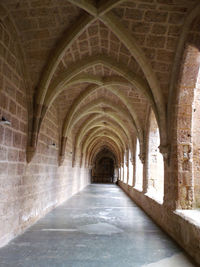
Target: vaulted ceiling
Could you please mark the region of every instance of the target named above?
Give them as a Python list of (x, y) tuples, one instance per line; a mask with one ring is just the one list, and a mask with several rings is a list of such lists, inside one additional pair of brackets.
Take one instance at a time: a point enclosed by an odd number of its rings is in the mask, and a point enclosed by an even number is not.
[(89, 165), (101, 149), (106, 148), (113, 152), (119, 162), (123, 162), (123, 154), (129, 148), (132, 153), (136, 138), (140, 140), (141, 152), (145, 141), (145, 132), (150, 108), (154, 111), (159, 127), (162, 147), (167, 145), (167, 105), (170, 101), (171, 94), (170, 90), (173, 90), (173, 71), (178, 61), (174, 61), (177, 56), (177, 48), (180, 44), (180, 38), (184, 33), (184, 26), (187, 22), (189, 15), (195, 8), (199, 0), (133, 0), (129, 1), (117, 0), (19, 0), (1, 0), (5, 10), (2, 17), (14, 25), (22, 57), (24, 75), (26, 76), (28, 96), (33, 106), (29, 115), (33, 119), (30, 125), (30, 134), (28, 150), (28, 161), (30, 161), (35, 151), (41, 126), (47, 112), (52, 105), (56, 106), (58, 110), (61, 140), (60, 151), (60, 161), (62, 162), (69, 139), (73, 144), (73, 162), (86, 160)]

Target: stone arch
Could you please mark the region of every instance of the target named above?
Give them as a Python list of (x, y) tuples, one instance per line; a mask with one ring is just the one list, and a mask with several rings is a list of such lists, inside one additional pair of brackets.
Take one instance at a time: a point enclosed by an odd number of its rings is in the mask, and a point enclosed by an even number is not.
[(112, 152), (112, 154), (112, 158), (115, 163), (116, 166), (117, 164), (117, 159), (114, 153), (113, 152), (114, 151), (111, 151), (108, 147), (104, 146), (100, 148), (96, 150), (96, 151), (93, 156), (91, 160), (91, 162), (95, 162), (93, 161), (99, 158), (99, 156), (98, 156), (101, 152), (102, 151), (105, 149), (109, 151), (111, 155)]
[(83, 154), (89, 154), (88, 151), (90, 151), (91, 144), (95, 141), (96, 141), (97, 138), (101, 137), (105, 137), (110, 140), (111, 140), (116, 144), (119, 149), (119, 150), (122, 154), (123, 150), (124, 152), (123, 148), (123, 144), (117, 136), (113, 133), (111, 134), (113, 135), (108, 135), (103, 132), (104, 133), (98, 133), (97, 135), (93, 136), (88, 140), (86, 139), (85, 143), (83, 145), (83, 149), (82, 147)]
[[(70, 69), (65, 71), (55, 79), (55, 80), (49, 87), (45, 98), (43, 102), (41, 100), (43, 99), (38, 99), (38, 104), (43, 104), (47, 107), (51, 102), (64, 88), (72, 79), (76, 79), (76, 76), (86, 69), (95, 65), (100, 64), (110, 69), (115, 71), (131, 84), (145, 96), (146, 96), (149, 101), (154, 109), (157, 115), (157, 111), (151, 90), (146, 80), (142, 78), (138, 75), (132, 72), (126, 65), (121, 62), (119, 62), (108, 56), (102, 55), (97, 55), (81, 59), (81, 60), (70, 67)], [(102, 79), (98, 80), (98, 85), (102, 85)]]
[(94, 148), (96, 149), (91, 153), (90, 161), (88, 163), (89, 165), (93, 163), (93, 160), (100, 151), (104, 148), (106, 148), (110, 150), (114, 155), (116, 159), (116, 164), (119, 165), (120, 160), (118, 156), (112, 146), (109, 146), (111, 145), (105, 142), (106, 143), (102, 146), (103, 145), (100, 145), (96, 144), (98, 145)]
[[(150, 89), (145, 81), (137, 75), (131, 73), (130, 69), (125, 66), (120, 62), (118, 62), (106, 56), (96, 56), (85, 59), (81, 60), (75, 64), (68, 70), (63, 73), (58, 77), (56, 79), (50, 86), (46, 95), (46, 97), (43, 104), (39, 99), (38, 105), (41, 105), (40, 110), (38, 109), (41, 113), (41, 119), (43, 118), (46, 111), (52, 102), (60, 92), (62, 92), (67, 86), (71, 85), (70, 81), (74, 84), (80, 82), (78, 74), (89, 67), (99, 64), (105, 65), (107, 67), (116, 71), (127, 81), (134, 86), (144, 94), (150, 102), (155, 110), (155, 115), (157, 112), (152, 96)], [(124, 80), (117, 79), (117, 82), (115, 81), (116, 77), (111, 81), (106, 82), (106, 87), (111, 86), (117, 84), (123, 84)], [(104, 79), (98, 78), (94, 79), (94, 76), (92, 82), (100, 86), (104, 86)], [(88, 81), (86, 77), (84, 81), (91, 82), (91, 76), (88, 76)], [(117, 89), (117, 94), (120, 94), (120, 90)], [(113, 92), (116, 92), (116, 89), (112, 88)], [(93, 89), (89, 89), (93, 91), (96, 89), (91, 88)], [(82, 81), (84, 77), (80, 77)]]
[[(160, 89), (160, 87), (154, 72), (145, 55), (138, 45), (137, 42), (129, 30), (121, 23), (116, 15), (112, 11), (108, 13), (101, 15), (98, 14), (98, 18), (109, 28), (112, 30), (112, 31), (126, 47), (129, 51), (132, 56), (133, 56), (140, 66), (147, 79), (152, 91), (156, 105), (158, 109), (158, 115), (156, 110), (155, 112), (158, 121), (161, 137), (162, 135), (163, 145), (167, 146), (166, 118), (166, 114), (165, 103), (163, 95)], [(72, 3), (88, 11), (91, 15), (96, 16), (91, 7), (89, 8), (87, 3), (83, 2), (82, 1), (81, 5), (74, 0), (71, 0)], [(90, 5), (94, 8), (96, 6)]]
[(159, 132), (157, 122), (154, 113), (151, 108), (149, 113), (148, 134), (148, 140), (147, 142), (148, 146), (147, 151), (146, 160), (148, 167), (146, 167), (147, 169), (147, 184), (143, 184), (148, 188), (144, 188), (144, 191), (147, 191), (148, 196), (156, 200), (160, 203), (163, 203), (164, 189), (164, 164), (163, 157), (159, 150), (160, 140)]
[[(171, 153), (171, 168), (173, 168), (171, 175), (174, 182), (171, 187), (168, 191), (172, 193), (165, 200), (166, 203), (172, 199), (171, 204), (173, 209), (180, 208), (191, 208), (194, 204), (194, 192), (192, 172), (192, 164), (189, 163), (187, 164), (187, 157), (184, 161), (183, 154), (184, 153), (191, 157), (192, 146), (192, 142), (191, 135), (192, 137), (191, 126), (191, 120), (186, 119), (187, 125), (185, 135), (182, 133), (184, 132), (180, 127), (180, 121), (184, 115), (188, 114), (188, 110), (183, 111), (181, 116), (180, 109), (181, 101), (183, 104), (183, 94), (181, 97), (181, 92), (183, 88), (184, 74), (184, 65), (186, 70), (187, 60), (189, 63), (187, 56), (189, 47), (188, 46), (188, 41), (191, 42), (192, 40), (187, 40), (193, 21), (199, 16), (200, 8), (199, 2), (188, 14), (185, 20), (179, 39), (174, 60), (170, 82), (168, 102), (168, 138), (177, 140), (179, 144), (173, 144), (169, 151), (167, 151)], [(188, 81), (184, 80), (186, 81), (185, 88), (188, 87), (190, 94), (189, 98), (186, 99), (192, 107), (191, 95), (193, 99), (193, 92), (191, 92), (191, 86), (188, 86)], [(192, 73), (189, 69), (189, 73), (191, 73), (189, 80), (195, 81), (197, 76), (197, 72), (192, 70)], [(182, 139), (186, 138), (182, 146), (180, 144), (179, 135), (178, 131), (181, 130), (182, 134)], [(191, 171), (190, 176), (186, 179), (186, 170), (187, 169)], [(181, 185), (183, 184), (185, 179), (187, 182), (187, 188)], [(189, 118), (192, 114), (192, 108), (190, 107)], [(170, 125), (173, 125), (174, 131), (169, 130), (171, 129)], [(186, 167), (186, 166), (182, 169), (181, 165), (189, 165)], [(179, 173), (178, 178), (174, 173)], [(176, 110), (176, 113), (174, 117), (174, 110)], [(176, 155), (180, 155), (178, 160)], [(192, 88), (195, 88), (194, 84)]]
[[(95, 160), (98, 160), (103, 156), (99, 155), (103, 150), (103, 147), (99, 152), (98, 151), (94, 157)], [(109, 150), (110, 154), (109, 152), (109, 157), (113, 159), (113, 161), (115, 164), (116, 165), (117, 164), (115, 155)]]
[[(102, 183), (108, 182), (110, 183), (111, 182), (113, 183), (115, 181), (116, 169), (117, 164), (115, 155), (108, 149), (102, 148), (98, 153), (94, 153), (97, 155), (92, 159), (91, 158), (92, 165), (91, 163), (92, 169), (92, 177), (91, 175), (92, 182), (98, 183), (99, 182), (104, 182)], [(103, 171), (102, 168), (102, 166), (103, 167)], [(102, 165), (103, 162), (103, 166)]]
[[(33, 152), (34, 154), (35, 147), (37, 143), (37, 138), (42, 121), (48, 109), (50, 103), (60, 92), (66, 88), (68, 82), (72, 81), (73, 84), (80, 81), (78, 75), (78, 80), (76, 80), (76, 74), (78, 74), (85, 69), (90, 66), (96, 65), (98, 63), (118, 69), (118, 71), (123, 73), (123, 75), (131, 81), (128, 82), (136, 86), (138, 85), (145, 94), (149, 96), (151, 103), (155, 109), (155, 113), (157, 108), (155, 108), (153, 99), (151, 97), (151, 93), (145, 81), (144, 81), (139, 77), (133, 74), (126, 68), (122, 68), (121, 63), (116, 62), (111, 60), (107, 57), (103, 57), (92, 57), (86, 60), (85, 59), (77, 63), (74, 67), (70, 68), (70, 71), (64, 72), (61, 76), (57, 77), (57, 82), (52, 84), (46, 99), (47, 103), (43, 105), (44, 104), (37, 104), (37, 110), (36, 115), (34, 121), (34, 130), (32, 133), (32, 144), (29, 150), (30, 152), (29, 158), (31, 159)], [(126, 98), (123, 93), (110, 86), (113, 84), (119, 84), (119, 78), (116, 83), (115, 78), (114, 81), (108, 82), (109, 87), (107, 86), (111, 91), (119, 96), (125, 103), (132, 112), (131, 113), (137, 123), (137, 127), (141, 142), (142, 144), (143, 135), (143, 131), (140, 126), (139, 122), (132, 106)], [(66, 119), (66, 124), (69, 124), (69, 120), (76, 106), (77, 100), (71, 110)], [(96, 83), (101, 86), (104, 85), (102, 79), (96, 79)], [(92, 86), (90, 90), (97, 90), (98, 86), (94, 87)], [(81, 80), (83, 79), (81, 76)]]
[[(182, 57), (184, 53), (185, 45), (187, 38), (191, 25), (195, 18), (199, 15), (200, 11), (200, 4), (197, 4), (190, 12), (185, 19), (184, 25), (183, 25), (181, 33), (179, 37), (174, 60), (171, 74), (169, 90), (168, 105), (168, 111), (167, 115), (168, 119), (167, 124), (168, 122), (168, 126), (170, 125), (172, 120), (173, 108), (174, 100), (175, 100), (178, 93), (178, 82), (177, 78), (179, 75), (180, 68), (179, 66), (181, 65)], [(170, 130), (168, 134), (170, 138)], [(168, 129), (170, 128), (169, 126)]]
[(114, 140), (107, 136), (105, 138), (105, 136), (102, 138), (103, 137), (99, 137), (93, 140), (92, 141), (87, 147), (86, 152), (87, 153), (85, 159), (85, 163), (90, 162), (91, 162), (91, 156), (93, 152), (96, 145), (98, 145), (98, 142), (102, 140), (106, 140), (108, 144), (109, 143), (115, 148), (116, 154), (116, 156), (117, 154), (120, 160), (121, 163), (122, 159), (122, 151), (123, 151)]
[[(120, 127), (124, 129), (128, 136), (129, 137), (130, 145), (132, 144), (131, 140), (131, 136), (125, 124), (121, 118), (114, 112), (108, 112), (110, 113), (106, 114), (108, 117), (112, 119), (115, 124), (117, 123)], [(67, 138), (63, 137), (62, 139), (60, 151), (60, 157), (62, 163), (62, 159), (64, 156), (65, 150), (67, 142)], [(104, 115), (104, 111), (103, 113), (101, 109), (97, 110), (98, 109), (92, 110), (91, 110), (90, 114), (91, 113), (93, 114), (94, 112), (101, 115)], [(91, 122), (89, 120), (88, 123), (85, 125), (89, 126), (87, 125)]]
[[(161, 90), (160, 89), (157, 80), (153, 71), (150, 65), (143, 52), (139, 47), (132, 36), (122, 23), (119, 22), (117, 18), (112, 11), (107, 14), (106, 13), (113, 5), (112, 1), (105, 5), (101, 4), (99, 8), (98, 8), (90, 3), (89, 6), (87, 1), (81, 2), (81, 7), (79, 2), (71, 0), (71, 2), (76, 5), (82, 8), (87, 10), (92, 16), (88, 15), (82, 18), (82, 23), (78, 22), (74, 26), (72, 33), (70, 32), (65, 39), (61, 41), (54, 51), (54, 55), (50, 61), (46, 65), (46, 70), (43, 75), (39, 84), (36, 96), (36, 116), (33, 121), (33, 128), (30, 146), (28, 150), (30, 152), (29, 159), (30, 160), (35, 148), (34, 148), (37, 144), (37, 138), (40, 126), (43, 118), (48, 108), (45, 104), (45, 100), (46, 95), (51, 95), (51, 89), (50, 81), (56, 68), (61, 59), (64, 52), (73, 42), (84, 30), (87, 26), (95, 20), (100, 19), (106, 26), (110, 28), (113, 33), (117, 36), (128, 49), (130, 53), (136, 60), (140, 66), (144, 73), (149, 83), (150, 87), (146, 84), (149, 90), (144, 90), (143, 86), (139, 88), (145, 93), (151, 104), (153, 108), (157, 118), (161, 136), (161, 141), (163, 146), (167, 145), (166, 144), (166, 121), (165, 106)], [(140, 81), (133, 79), (132, 81), (136, 86), (140, 85)], [(112, 69), (116, 69), (114, 65), (112, 65)], [(122, 1), (118, 1), (114, 4), (120, 3)], [(125, 73), (126, 75), (129, 71)], [(66, 71), (65, 75), (68, 73)], [(74, 31), (74, 35), (72, 34)], [(64, 81), (62, 78), (62, 82)]]
[[(178, 184), (177, 195), (177, 204), (179, 208), (188, 209), (194, 208), (196, 205), (195, 201), (196, 199), (198, 203), (200, 188), (197, 186), (199, 177), (198, 167), (199, 161), (199, 152), (200, 144), (198, 140), (199, 132), (198, 128), (199, 120), (199, 86), (200, 82), (199, 78), (200, 66), (200, 48), (194, 44), (188, 43), (184, 53), (181, 72), (180, 71), (179, 94), (177, 106), (176, 129), (175, 133), (177, 142), (177, 150), (172, 152), (177, 153), (178, 157), (173, 159), (177, 161), (177, 166), (178, 180), (175, 182)], [(185, 102), (185, 98), (187, 98), (187, 103)], [(197, 198), (195, 199), (195, 190)]]
[[(105, 125), (104, 123), (99, 123), (93, 124), (85, 131), (84, 136), (88, 132), (94, 128), (99, 128), (112, 129), (120, 135), (121, 139), (126, 140), (124, 141), (128, 141), (128, 137), (126, 136), (125, 132), (122, 131), (124, 130), (114, 123), (109, 122), (109, 125)], [(77, 145), (81, 145), (80, 144), (82, 141), (83, 135), (78, 142)], [(128, 142), (127, 143), (128, 145)]]
[[(135, 129), (135, 124), (133, 119), (130, 113), (125, 110), (126, 109), (120, 108), (120, 111), (113, 102), (109, 100), (104, 98), (100, 98), (95, 101), (92, 102), (83, 107), (81, 107), (81, 114), (78, 109), (77, 111), (72, 118), (71, 122), (69, 126), (69, 129), (72, 129), (73, 127), (77, 122), (79, 120), (85, 116), (92, 112), (95, 113), (100, 113), (105, 114), (109, 113), (109, 111), (107, 112), (105, 108), (97, 107), (101, 104), (104, 104), (105, 106), (110, 108), (123, 117), (125, 117), (128, 121), (130, 125), (133, 125), (133, 129), (135, 130), (137, 136), (137, 129)], [(63, 134), (64, 138), (65, 137), (69, 134)], [(66, 129), (65, 125), (64, 127), (63, 125), (63, 129)]]
[[(105, 128), (105, 124), (103, 123), (101, 123), (97, 122), (102, 120), (109, 123), (110, 126), (106, 126), (117, 130), (115, 131), (119, 132), (123, 140), (127, 140), (130, 147), (132, 148), (132, 138), (130, 134), (123, 125), (123, 123), (121, 124), (120, 125), (118, 120), (118, 122), (113, 122), (109, 120), (109, 121), (104, 117), (102, 117), (102, 114), (98, 115), (99, 114), (94, 114), (88, 121), (88, 122), (81, 127), (79, 131), (75, 137), (74, 147), (74, 151), (73, 155), (74, 155), (73, 161), (73, 165), (76, 158), (77, 152), (77, 147), (79, 147), (81, 142), (83, 138), (87, 133), (87, 132), (93, 128), (95, 128), (98, 126), (104, 126)], [(64, 153), (65, 149), (63, 147), (63, 151), (61, 151), (61, 156), (60, 154), (61, 160), (64, 156)]]
[(98, 128), (96, 130), (96, 128), (89, 133), (87, 137), (85, 137), (85, 138), (82, 142), (82, 149), (84, 148), (84, 144), (86, 146), (89, 142), (95, 135), (96, 134), (98, 134), (102, 132), (106, 132), (106, 136), (109, 132), (112, 136), (113, 135), (117, 136), (117, 138), (122, 147), (124, 147), (124, 149), (126, 149), (126, 145), (123, 139), (120, 134), (110, 127), (108, 128), (109, 127), (101, 128), (100, 127)]
[[(82, 8), (85, 6), (88, 13), (81, 16), (77, 22), (66, 32), (65, 37), (60, 40), (53, 53), (46, 64), (44, 71), (39, 83), (37, 91), (38, 91), (38, 97), (44, 98), (54, 73), (67, 49), (69, 49), (73, 42), (78, 39), (79, 36), (83, 33), (86, 28), (96, 20), (99, 19), (96, 17), (98, 12), (99, 14), (103, 14), (107, 12), (116, 5), (120, 3), (125, 0), (118, 0), (113, 3), (113, 1), (108, 2), (104, 3), (99, 7), (99, 11), (97, 12), (97, 8), (87, 1), (82, 2), (80, 3), (69, 0), (69, 2), (70, 2), (77, 5)], [(93, 14), (92, 15), (92, 16), (88, 14), (89, 13)]]
[(126, 145), (123, 140), (122, 141), (118, 133), (116, 133), (112, 130), (110, 130), (100, 129), (102, 128), (98, 129), (86, 137), (84, 141), (83, 140), (82, 148), (83, 154), (87, 148), (87, 147), (94, 138), (100, 136), (107, 136), (109, 137), (117, 143), (122, 150), (124, 150), (126, 149)]

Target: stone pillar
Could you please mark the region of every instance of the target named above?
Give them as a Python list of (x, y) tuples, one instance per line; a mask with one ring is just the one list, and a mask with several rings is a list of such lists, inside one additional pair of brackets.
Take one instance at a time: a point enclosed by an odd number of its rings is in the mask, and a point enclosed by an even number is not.
[[(132, 172), (133, 177), (132, 178), (132, 182), (131, 186), (133, 186), (134, 188), (135, 184), (135, 157), (134, 157), (130, 158), (131, 165), (130, 163), (128, 164), (130, 164), (129, 167), (130, 169), (131, 167), (133, 171)], [(128, 174), (130, 175), (130, 173)], [(130, 176), (129, 177), (130, 180)]]
[(122, 166), (118, 165), (119, 177), (118, 178), (121, 182), (122, 177), (121, 179), (121, 167)]
[(141, 153), (140, 152), (139, 157), (143, 165), (145, 164), (145, 153)]
[(121, 162), (121, 181), (125, 182), (124, 181), (124, 162)]
[(160, 145), (159, 148), (159, 150), (163, 157), (164, 163), (164, 194), (163, 205), (168, 206), (169, 203), (169, 206), (175, 206), (170, 204), (171, 202), (175, 202), (176, 200), (176, 195), (174, 194), (174, 190), (171, 188), (175, 186), (171, 184), (175, 182), (174, 181), (170, 181), (171, 176), (169, 170), (171, 169), (169, 168), (170, 162), (170, 152), (171, 148), (170, 145)]
[(143, 166), (143, 178), (142, 182), (143, 181), (142, 188), (144, 195), (147, 191), (147, 187), (148, 185), (147, 181), (146, 168), (147, 167), (146, 164), (147, 160), (146, 162), (146, 154), (147, 153), (143, 152), (139, 154), (140, 161), (142, 162)]
[(127, 185), (129, 181), (129, 150), (127, 150), (125, 154), (125, 162), (127, 170), (127, 180), (126, 178), (127, 181)]
[(119, 172), (118, 165), (115, 165), (114, 168), (114, 173), (113, 182), (115, 183), (119, 178)]
[(133, 166), (133, 183), (132, 184), (134, 188), (136, 184), (136, 157), (134, 157), (136, 156), (132, 157), (131, 161)]

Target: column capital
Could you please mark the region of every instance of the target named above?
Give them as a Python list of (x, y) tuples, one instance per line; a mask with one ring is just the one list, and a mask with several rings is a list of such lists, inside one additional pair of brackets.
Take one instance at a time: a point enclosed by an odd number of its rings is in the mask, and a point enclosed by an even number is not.
[(34, 146), (28, 146), (26, 152), (26, 157), (27, 163), (30, 163), (36, 152), (36, 147)]
[(133, 165), (135, 161), (135, 157), (131, 157), (130, 160)]
[(160, 152), (163, 156), (164, 159), (169, 159), (170, 151), (171, 147), (168, 143), (167, 145), (161, 145), (158, 147)]
[(65, 158), (65, 154), (61, 154), (63, 155), (59, 155), (59, 161), (58, 162), (60, 167), (64, 162)]
[(146, 159), (145, 153), (141, 153), (140, 152), (139, 157), (143, 165), (145, 163), (145, 159)]

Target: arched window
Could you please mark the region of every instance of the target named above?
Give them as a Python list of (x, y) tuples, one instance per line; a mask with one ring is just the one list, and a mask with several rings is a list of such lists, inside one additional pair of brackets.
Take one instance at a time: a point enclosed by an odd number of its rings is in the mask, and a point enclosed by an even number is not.
[(143, 165), (141, 161), (139, 156), (140, 152), (140, 148), (139, 141), (137, 138), (136, 147), (136, 177), (135, 188), (141, 191), (142, 191), (143, 185)]
[(149, 123), (149, 132), (148, 153), (148, 175), (147, 190), (147, 194), (163, 203), (164, 185), (164, 163), (162, 154), (159, 151), (160, 139), (159, 130), (155, 116), (153, 111), (150, 112)]
[(133, 160), (131, 155), (131, 151), (129, 149), (129, 178), (128, 183), (131, 187), (133, 184)]

